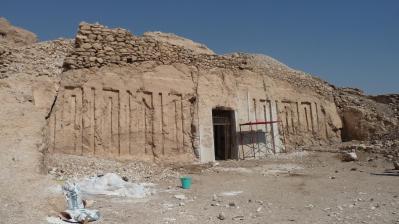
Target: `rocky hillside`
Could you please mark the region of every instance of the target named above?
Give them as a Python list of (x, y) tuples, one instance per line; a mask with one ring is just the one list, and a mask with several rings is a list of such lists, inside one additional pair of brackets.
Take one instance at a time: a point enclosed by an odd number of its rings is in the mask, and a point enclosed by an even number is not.
[(342, 118), (344, 124), (342, 134), (342, 138), (344, 141), (351, 140), (378, 140), (382, 139), (389, 140), (394, 140), (399, 138), (399, 133), (398, 129), (399, 125), (399, 98), (397, 94), (372, 96), (367, 96), (360, 89), (344, 88), (337, 88), (334, 92), (336, 104)]
[(5, 78), (21, 72), (24, 73), (35, 76), (46, 76), (53, 77), (61, 73), (65, 54), (71, 50), (73, 46), (73, 41), (60, 39), (60, 40), (49, 41), (18, 47), (11, 45), (3, 46), (0, 50), (0, 78)]
[(37, 42), (37, 38), (35, 34), (27, 30), (17, 27), (11, 25), (9, 21), (2, 17), (0, 17), (0, 45), (25, 46), (24, 45), (32, 44)]
[[(91, 40), (78, 35), (76, 43), (72, 40), (58, 40), (36, 43), (36, 35), (23, 29), (12, 26), (6, 19), (0, 17), (0, 100), (1, 104), (0, 117), (0, 171), (0, 216), (3, 223), (41, 223), (49, 210), (46, 200), (50, 180), (41, 171), (43, 157), (42, 152), (47, 150), (46, 133), (45, 128), (47, 124), (46, 118), (57, 94), (60, 77), (64, 65), (80, 67), (87, 61), (93, 66), (101, 66), (107, 63), (120, 64), (121, 60), (115, 56), (114, 51), (125, 51), (121, 44), (116, 40), (103, 40), (115, 42), (115, 48), (104, 49), (100, 52), (93, 49), (93, 55), (86, 56), (78, 52), (72, 53), (74, 47), (78, 46), (91, 48), (96, 46), (89, 45)], [(168, 43), (172, 46), (158, 45), (164, 47), (161, 55), (155, 57), (163, 63), (171, 63), (175, 60), (188, 59), (187, 64), (195, 61), (205, 66), (214, 65), (225, 67), (233, 66), (237, 70), (245, 68), (269, 75), (276, 79), (287, 82), (301, 90), (313, 91), (326, 97), (334, 100), (344, 124), (342, 132), (343, 140), (369, 140), (380, 144), (382, 140), (392, 142), (399, 139), (399, 94), (372, 96), (364, 95), (360, 90), (345, 88), (336, 88), (329, 84), (308, 74), (292, 69), (272, 58), (262, 55), (255, 55), (238, 53), (224, 56), (217, 56), (205, 46), (171, 34), (153, 33), (146, 33), (143, 39), (132, 37), (133, 44), (129, 50), (135, 51), (142, 50), (148, 53), (145, 49), (134, 48), (137, 41), (148, 41), (148, 49), (152, 49), (153, 45), (159, 42)], [(133, 63), (147, 58), (130, 58), (124, 57), (124, 63)], [(171, 49), (180, 52), (182, 57), (176, 54), (169, 57)], [(168, 62), (161, 57), (166, 55), (173, 60)], [(203, 56), (187, 57), (194, 52)], [(399, 148), (399, 144), (390, 144), (386, 146)], [(67, 55), (71, 61), (65, 63)], [(123, 30), (117, 35), (125, 35)], [(99, 38), (97, 34), (89, 38)], [(152, 58), (152, 54), (147, 57)]]
[(172, 33), (165, 33), (157, 31), (158, 32), (146, 32), (142, 35), (145, 37), (150, 37), (162, 42), (166, 42), (174, 45), (183, 47), (191, 50), (195, 53), (200, 54), (207, 54), (214, 55), (215, 53), (205, 45), (203, 44), (198, 43), (186, 38), (178, 36)]
[(56, 94), (59, 81), (59, 75), (62, 71), (62, 66), (65, 56), (71, 49), (73, 45), (71, 40), (59, 40), (35, 43), (36, 37), (33, 33), (11, 26), (3, 18), (0, 23), (0, 32), (5, 33), (0, 39), (0, 100), (1, 104), (0, 115), (0, 149), (1, 153), (0, 160), (0, 190), (0, 202), (8, 202), (0, 204), (0, 215), (2, 219), (1, 223), (26, 223), (28, 219), (30, 223), (41, 223), (46, 214), (46, 204), (43, 199), (47, 193), (46, 189), (48, 179), (42, 173), (42, 152), (46, 147), (44, 127), (46, 126), (46, 117)]

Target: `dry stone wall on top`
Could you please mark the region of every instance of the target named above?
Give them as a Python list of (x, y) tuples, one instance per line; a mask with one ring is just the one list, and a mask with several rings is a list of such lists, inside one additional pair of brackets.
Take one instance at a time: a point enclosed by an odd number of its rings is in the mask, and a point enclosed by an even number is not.
[(149, 36), (138, 37), (133, 35), (128, 31), (120, 28), (110, 29), (102, 25), (94, 24), (81, 23), (75, 41), (75, 51), (66, 58), (64, 65), (66, 70), (73, 69), (96, 67), (100, 67), (109, 64), (121, 64), (119, 65), (138, 63), (145, 61), (156, 61), (164, 64), (181, 63), (206, 68), (214, 67), (236, 69), (242, 69), (246, 67), (246, 61), (240, 58), (234, 58), (222, 56), (205, 54), (197, 54), (192, 50), (179, 46), (159, 41)]
[(299, 91), (304, 91), (325, 97), (328, 100), (333, 101), (333, 95), (334, 87), (322, 80), (305, 73), (292, 69), (280, 62), (264, 55), (258, 55), (242, 53), (236, 53), (225, 55), (210, 54), (211, 51), (197, 51), (184, 46), (165, 41), (161, 33), (159, 39), (154, 32), (154, 35), (135, 36), (125, 29), (118, 28), (112, 29), (99, 24), (95, 24), (81, 23), (75, 39), (75, 48), (66, 58), (64, 62), (64, 70), (101, 67), (107, 65), (114, 64), (119, 65), (138, 64), (148, 61), (152, 61), (166, 65), (177, 63), (185, 64), (189, 66), (194, 66), (202, 70), (208, 70), (214, 68), (219, 68), (231, 70), (248, 70), (280, 80), (298, 88)]

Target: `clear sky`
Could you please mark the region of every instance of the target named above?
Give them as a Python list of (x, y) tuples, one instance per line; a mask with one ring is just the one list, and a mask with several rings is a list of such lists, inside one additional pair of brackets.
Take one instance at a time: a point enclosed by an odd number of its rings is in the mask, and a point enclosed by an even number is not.
[(28, 29), (36, 33), (42, 41), (63, 37), (72, 38), (75, 34), (80, 21), (99, 22), (110, 27), (122, 27), (130, 30), (135, 34), (141, 34), (146, 31), (156, 31), (171, 32), (205, 44), (219, 54), (241, 51), (266, 54), (275, 58), (292, 67), (320, 77), (337, 86), (349, 86), (363, 89), (370, 94), (374, 94), (399, 92), (399, 0), (252, 0), (196, 0), (158, 0), (127, 1), (108, 0), (42, 0), (0, 0), (0, 16), (4, 16), (14, 24)]

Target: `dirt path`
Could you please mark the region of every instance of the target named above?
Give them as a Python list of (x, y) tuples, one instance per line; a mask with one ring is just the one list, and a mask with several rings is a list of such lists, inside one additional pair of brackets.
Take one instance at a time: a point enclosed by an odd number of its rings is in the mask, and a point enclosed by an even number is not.
[[(355, 162), (343, 163), (336, 158), (336, 154), (328, 153), (309, 153), (305, 156), (283, 156), (277, 159), (267, 159), (259, 161), (229, 161), (223, 162), (218, 166), (207, 169), (199, 169), (194, 166), (187, 167), (182, 174), (190, 174), (193, 178), (193, 185), (191, 190), (184, 190), (179, 187), (179, 181), (175, 179), (163, 180), (156, 183), (157, 193), (144, 199), (134, 199), (102, 197), (90, 197), (96, 201), (93, 207), (101, 211), (102, 218), (98, 223), (273, 223), (399, 223), (399, 176), (371, 176), (370, 172), (382, 171), (391, 166), (382, 159), (375, 159), (374, 156), (360, 155), (361, 161)], [(177, 199), (175, 195), (184, 195), (186, 199)], [(374, 159), (370, 162), (366, 162), (370, 158)]]

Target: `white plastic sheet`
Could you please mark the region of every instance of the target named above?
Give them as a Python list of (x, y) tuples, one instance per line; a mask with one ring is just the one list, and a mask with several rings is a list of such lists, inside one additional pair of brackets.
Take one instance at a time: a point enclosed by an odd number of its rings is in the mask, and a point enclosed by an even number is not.
[(80, 223), (86, 221), (95, 221), (99, 219), (100, 218), (100, 214), (98, 210), (91, 210), (84, 208), (83, 202), (81, 196), (80, 188), (78, 184), (74, 182), (66, 182), (62, 188), (67, 201), (68, 207), (69, 208), (62, 213), (60, 213), (60, 217), (64, 220), (70, 222), (76, 223)]
[(148, 187), (152, 184), (140, 183), (132, 183), (124, 181), (119, 175), (112, 173), (108, 173), (99, 177), (94, 177), (86, 178), (80, 181), (79, 184), (82, 193), (92, 195), (103, 195), (116, 196), (138, 198), (144, 198), (151, 194), (152, 190)]

